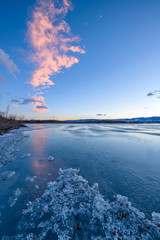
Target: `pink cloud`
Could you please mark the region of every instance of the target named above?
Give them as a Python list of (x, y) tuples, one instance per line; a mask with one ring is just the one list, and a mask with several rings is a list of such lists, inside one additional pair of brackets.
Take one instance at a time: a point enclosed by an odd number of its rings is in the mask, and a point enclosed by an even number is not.
[(17, 104), (11, 104), (12, 107), (19, 107), (19, 105)]
[(44, 97), (42, 96), (35, 96), (37, 95), (33, 96), (33, 100), (34, 100), (32, 103), (33, 107), (32, 110), (39, 113), (44, 113), (48, 111), (48, 108), (46, 104), (44, 104)]
[(78, 46), (72, 46), (68, 48), (73, 52), (78, 52), (82, 54), (86, 53), (85, 52), (84, 49), (83, 49)]
[(80, 46), (73, 44), (80, 41), (80, 38), (72, 34), (70, 27), (64, 19), (68, 11), (72, 9), (70, 1), (66, 0), (61, 0), (61, 5), (58, 1), (48, 0), (37, 0), (37, 3), (33, 11), (32, 16), (32, 20), (28, 22), (28, 35), (29, 41), (34, 51), (29, 57), (31, 61), (35, 67), (30, 83), (34, 88), (34, 89), (38, 88), (40, 89), (54, 85), (53, 81), (49, 77), (60, 72), (64, 68), (70, 68), (74, 64), (79, 62), (79, 59), (76, 57), (71, 55), (71, 52), (84, 54), (85, 52)]

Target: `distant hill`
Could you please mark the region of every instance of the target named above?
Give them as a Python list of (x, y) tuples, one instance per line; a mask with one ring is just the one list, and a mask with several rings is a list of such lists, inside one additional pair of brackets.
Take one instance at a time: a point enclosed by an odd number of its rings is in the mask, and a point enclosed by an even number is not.
[(138, 118), (132, 118), (128, 119), (130, 118), (120, 119), (87, 119), (71, 120), (67, 120), (67, 122), (102, 122), (117, 123), (121, 122), (124, 123), (160, 123), (160, 117), (140, 117)]
[(160, 117), (139, 117), (141, 118), (121, 119), (86, 119), (70, 120), (62, 120), (64, 121), (58, 120), (24, 120), (23, 123), (56, 123), (54, 124), (58, 123), (62, 124), (63, 122), (64, 124), (71, 123), (160, 123)]

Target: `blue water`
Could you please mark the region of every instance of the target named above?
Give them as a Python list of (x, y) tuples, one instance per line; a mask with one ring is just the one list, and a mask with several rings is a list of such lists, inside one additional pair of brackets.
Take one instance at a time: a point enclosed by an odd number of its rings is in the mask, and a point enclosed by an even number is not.
[[(59, 168), (79, 168), (82, 176), (89, 181), (89, 184), (98, 183), (100, 191), (105, 197), (112, 201), (116, 194), (127, 196), (134, 206), (145, 213), (146, 217), (150, 218), (152, 211), (160, 212), (160, 125), (156, 124), (121, 124), (63, 124), (35, 124), (29, 126), (24, 130), (22, 139), (16, 143), (15, 148), (20, 150), (13, 153), (15, 160), (5, 166), (0, 167), (0, 173), (7, 171), (14, 171), (17, 173), (12, 177), (4, 181), (0, 179), (0, 211), (2, 215), (0, 217), (0, 237), (6, 235), (14, 235), (16, 232), (16, 225), (21, 216), (21, 212), (27, 202), (41, 196), (48, 182), (55, 180), (58, 174)], [(10, 207), (7, 200), (13, 195), (13, 191), (17, 188), (21, 189), (22, 193), (14, 206)], [(32, 183), (25, 180), (28, 176), (32, 177), (37, 176), (36, 182)], [(54, 161), (48, 161), (48, 156), (54, 156)], [(30, 157), (22, 158), (23, 155), (30, 153)], [(36, 184), (41, 188), (38, 190), (34, 189)], [(0, 141), (4, 141), (2, 137)], [(2, 150), (1, 155), (4, 154)]]

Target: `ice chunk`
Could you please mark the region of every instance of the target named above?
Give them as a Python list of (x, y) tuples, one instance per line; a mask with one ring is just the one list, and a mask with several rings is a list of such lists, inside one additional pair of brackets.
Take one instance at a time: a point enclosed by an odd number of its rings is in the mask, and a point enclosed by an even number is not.
[(48, 159), (48, 161), (53, 161), (55, 158), (53, 156), (49, 156)]
[(0, 178), (1, 180), (5, 180), (12, 177), (14, 174), (15, 176), (15, 171), (8, 171), (4, 172), (0, 174)]
[(19, 149), (15, 149), (15, 152), (19, 152), (21, 150)]
[(160, 228), (160, 213), (153, 212), (152, 215), (152, 219), (154, 223), (159, 225)]
[(30, 176), (26, 177), (26, 181), (35, 182), (35, 181), (37, 178), (37, 176), (29, 177)]
[(90, 187), (87, 181), (78, 175), (78, 169), (72, 169), (62, 170), (61, 168), (57, 181), (49, 182), (46, 189), (41, 197), (32, 202), (30, 201), (22, 212), (23, 216), (18, 225), (18, 232), (15, 239), (38, 239), (42, 240), (46, 238), (48, 232), (53, 233), (52, 240), (56, 234), (59, 240), (66, 240), (73, 239), (77, 240), (88, 239), (94, 240), (117, 239), (124, 239), (128, 240), (141, 239), (147, 240), (152, 239), (160, 239), (160, 230), (159, 219), (160, 215), (156, 213), (152, 213), (152, 221), (144, 219), (138, 210), (132, 206), (131, 202), (125, 197), (117, 195), (117, 200), (113, 202), (106, 201), (100, 193), (98, 189), (98, 185), (96, 184)]
[(39, 186), (37, 185), (35, 185), (35, 189), (38, 190), (39, 188)]
[(16, 143), (25, 137), (24, 136), (22, 133), (25, 130), (19, 129), (14, 131), (12, 131), (8, 134), (3, 134), (5, 135), (0, 136), (0, 165), (6, 165), (11, 162), (15, 160), (14, 152), (18, 150), (15, 150), (16, 144)]
[(23, 158), (27, 158), (31, 156), (31, 154), (29, 153), (25, 153), (27, 154), (24, 154), (20, 157)]
[(11, 208), (12, 207), (16, 204), (16, 203), (18, 199), (21, 194), (21, 190), (18, 188), (13, 192), (13, 196), (9, 198), (8, 202)]

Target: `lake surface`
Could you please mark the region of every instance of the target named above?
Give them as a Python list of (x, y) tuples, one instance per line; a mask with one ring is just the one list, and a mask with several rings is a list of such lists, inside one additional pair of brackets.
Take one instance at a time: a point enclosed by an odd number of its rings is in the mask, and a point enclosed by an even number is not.
[[(13, 147), (12, 152), (9, 156), (15, 159), (0, 169), (0, 173), (7, 171), (15, 171), (15, 175), (6, 180), (0, 180), (0, 210), (1, 214), (0, 219), (0, 237), (12, 235), (16, 234), (16, 225), (21, 215), (21, 211), (25, 208), (25, 204), (29, 201), (33, 201), (36, 197), (40, 197), (46, 188), (47, 183), (56, 179), (60, 168), (64, 169), (69, 168), (76, 168), (80, 169), (80, 175), (89, 181), (90, 186), (98, 182), (100, 191), (105, 198), (113, 201), (117, 194), (125, 196), (132, 202), (133, 206), (144, 212), (147, 218), (150, 218), (152, 211), (160, 212), (160, 124), (77, 124), (27, 124), (28, 128), (21, 130), (17, 130), (0, 137), (0, 144), (10, 138), (18, 133), (22, 135), (15, 143)], [(13, 196), (13, 192), (18, 188), (22, 192), (13, 207), (10, 206), (9, 198)], [(25, 180), (29, 177), (37, 176), (34, 182)], [(1, 149), (1, 156), (5, 155), (5, 150)], [(50, 156), (54, 157), (53, 161), (47, 161)], [(35, 187), (35, 185), (39, 186), (39, 189)]]

